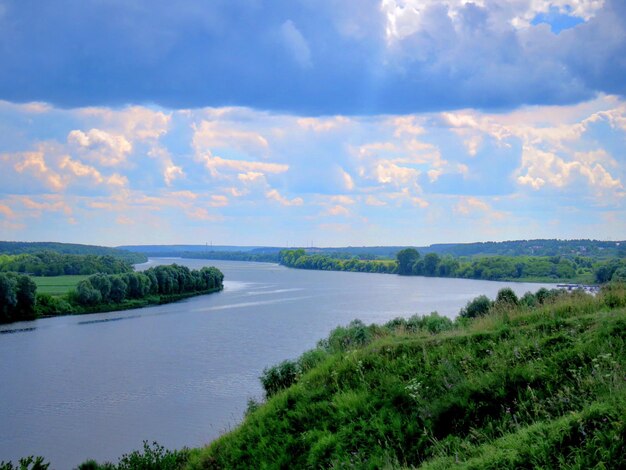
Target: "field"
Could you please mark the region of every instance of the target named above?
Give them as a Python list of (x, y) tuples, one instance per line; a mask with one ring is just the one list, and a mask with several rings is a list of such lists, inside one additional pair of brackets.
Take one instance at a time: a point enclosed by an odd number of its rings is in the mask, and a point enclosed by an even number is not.
[(32, 278), (37, 285), (37, 293), (44, 293), (54, 295), (62, 295), (75, 288), (75, 286), (82, 280), (90, 276), (84, 275), (67, 275), (65, 276), (56, 276), (52, 277), (34, 276)]

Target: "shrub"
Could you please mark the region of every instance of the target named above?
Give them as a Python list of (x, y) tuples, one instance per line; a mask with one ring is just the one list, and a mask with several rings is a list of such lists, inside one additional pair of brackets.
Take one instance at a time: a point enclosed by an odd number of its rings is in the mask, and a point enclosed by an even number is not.
[(42, 294), (37, 294), (37, 298), (36, 309), (38, 314), (44, 316), (52, 316), (65, 314), (73, 311), (71, 304), (67, 302), (67, 300), (61, 297), (57, 297), (44, 293)]
[(463, 318), (473, 318), (484, 315), (488, 312), (492, 305), (492, 301), (484, 295), (480, 295), (482, 296), (477, 297), (471, 301), (461, 310), (459, 315)]
[(305, 373), (315, 367), (320, 363), (327, 357), (328, 357), (328, 353), (322, 349), (318, 348), (313, 349), (303, 353), (298, 360), (298, 364), (300, 373)]
[(497, 294), (496, 300), (496, 304), (504, 305), (515, 306), (519, 304), (519, 299), (515, 293), (512, 289), (507, 287), (499, 290)]
[(264, 369), (260, 380), (265, 391), (267, 399), (281, 390), (285, 389), (295, 383), (298, 375), (298, 364), (293, 361), (286, 360), (277, 365)]
[(613, 283), (613, 282), (603, 286), (600, 293), (599, 297), (604, 305), (610, 308), (615, 308), (619, 307), (626, 306), (626, 284), (621, 282)]
[(412, 315), (406, 323), (406, 328), (408, 332), (426, 331), (433, 334), (448, 330), (454, 327), (454, 323), (448, 318), (440, 315), (436, 312), (433, 312), (426, 316)]
[(89, 460), (82, 463), (77, 470), (178, 470), (182, 469), (189, 459), (190, 453), (189, 449), (185, 448), (171, 451), (166, 449), (155, 442), (150, 446), (146, 440), (143, 444), (143, 452), (139, 451), (134, 451), (121, 457), (117, 465), (108, 462), (103, 464), (99, 464), (94, 460)]

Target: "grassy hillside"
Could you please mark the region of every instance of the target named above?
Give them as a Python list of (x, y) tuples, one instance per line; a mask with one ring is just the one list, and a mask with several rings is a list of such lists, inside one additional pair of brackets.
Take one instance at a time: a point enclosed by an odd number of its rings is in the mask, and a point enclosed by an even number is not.
[(192, 451), (187, 467), (195, 469), (241, 468), (532, 468), (626, 468), (626, 287), (615, 286), (594, 297), (583, 294), (560, 295), (534, 307), (496, 303), (485, 317), (452, 323), (437, 316), (394, 321), (384, 326), (365, 326), (358, 322), (335, 330), (317, 349), (265, 371), (262, 380), (269, 397), (266, 404), (252, 404), (243, 424), (205, 448)]

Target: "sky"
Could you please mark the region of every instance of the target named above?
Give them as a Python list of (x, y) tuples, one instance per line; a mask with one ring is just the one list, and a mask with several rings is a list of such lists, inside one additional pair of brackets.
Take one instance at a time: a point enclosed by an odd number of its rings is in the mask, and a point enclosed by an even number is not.
[(622, 0), (237, 0), (135, 0), (0, 0), (0, 239), (101, 244), (189, 244), (299, 246), (425, 245), (438, 243), (541, 238), (626, 240), (626, 2)]

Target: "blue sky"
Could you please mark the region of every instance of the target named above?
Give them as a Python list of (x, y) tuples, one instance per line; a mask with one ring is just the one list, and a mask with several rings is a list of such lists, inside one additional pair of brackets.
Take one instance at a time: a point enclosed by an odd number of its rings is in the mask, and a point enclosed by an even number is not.
[(475, 0), (388, 0), (190, 1), (0, 1), (0, 239), (94, 243), (112, 245), (131, 243), (198, 243), (268, 245), (354, 245), (421, 244), (529, 238), (580, 238), (625, 239), (626, 99), (626, 2), (615, 0)]

